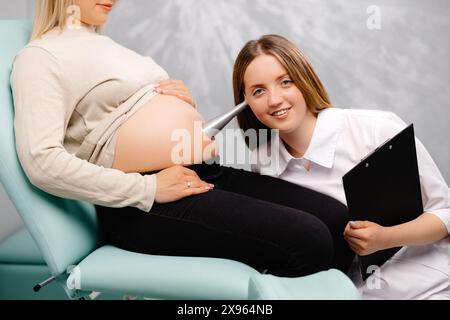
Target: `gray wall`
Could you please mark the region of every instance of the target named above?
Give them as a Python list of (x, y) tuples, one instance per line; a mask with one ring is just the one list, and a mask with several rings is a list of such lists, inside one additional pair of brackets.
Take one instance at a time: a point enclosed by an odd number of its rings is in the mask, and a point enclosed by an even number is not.
[[(199, 110), (208, 118), (232, 106), (231, 73), (233, 59), (246, 41), (267, 33), (277, 33), (288, 37), (303, 49), (326, 86), (335, 105), (348, 108), (370, 108), (394, 111), (408, 123), (414, 123), (417, 135), (425, 144), (448, 182), (450, 178), (450, 150), (448, 146), (450, 111), (446, 87), (450, 80), (450, 44), (448, 34), (450, 27), (450, 2), (446, 0), (358, 0), (332, 0), (324, 1), (302, 0), (171, 0), (121, 0), (111, 14), (105, 33), (120, 43), (143, 54), (150, 55), (169, 72), (172, 77), (183, 79), (190, 87), (197, 101)], [(0, 19), (32, 18), (33, 1), (19, 0), (14, 1), (0, 0)], [(15, 226), (17, 218), (5, 195), (0, 192), (0, 237), (10, 225)], [(381, 29), (370, 30), (365, 24), (370, 16), (366, 11), (371, 4), (380, 7)]]

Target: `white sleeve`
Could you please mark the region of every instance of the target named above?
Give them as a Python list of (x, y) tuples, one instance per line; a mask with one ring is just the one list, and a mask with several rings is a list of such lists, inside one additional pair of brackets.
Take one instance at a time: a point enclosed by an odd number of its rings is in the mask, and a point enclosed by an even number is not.
[(416, 145), (420, 178), (422, 191), (422, 196), (424, 211), (435, 215), (442, 220), (442, 221), (446, 226), (450, 235), (450, 190), (441, 173), (423, 144), (416, 138)]
[(22, 166), (31, 183), (49, 193), (61, 197), (86, 201), (96, 204), (113, 207), (133, 206), (148, 212), (152, 207), (156, 190), (156, 179), (154, 175), (148, 175), (144, 176), (138, 173), (124, 173), (118, 170), (101, 167), (81, 159), (67, 152), (63, 145), (65, 130), (65, 121), (69, 108), (65, 99), (65, 89), (57, 59), (48, 52), (43, 49), (35, 47), (29, 47), (22, 50), (15, 58), (11, 78), (15, 110), (15, 118), (14, 123), (17, 153)]

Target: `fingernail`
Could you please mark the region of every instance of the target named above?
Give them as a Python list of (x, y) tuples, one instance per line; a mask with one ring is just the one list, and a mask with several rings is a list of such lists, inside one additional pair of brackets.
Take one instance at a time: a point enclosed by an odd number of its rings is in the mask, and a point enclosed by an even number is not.
[(209, 184), (210, 188), (214, 188), (215, 186), (213, 184)]
[(355, 223), (355, 221), (349, 221), (350, 226), (351, 225), (354, 225)]

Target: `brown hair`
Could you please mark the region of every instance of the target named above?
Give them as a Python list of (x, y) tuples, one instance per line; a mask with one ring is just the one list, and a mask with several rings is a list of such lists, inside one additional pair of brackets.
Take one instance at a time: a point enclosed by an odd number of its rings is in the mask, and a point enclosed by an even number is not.
[[(294, 44), (282, 36), (276, 35), (265, 35), (257, 40), (252, 40), (246, 43), (238, 55), (234, 64), (233, 77), (233, 88), (235, 104), (242, 102), (245, 98), (245, 92), (244, 75), (248, 66), (254, 59), (260, 55), (266, 54), (275, 57), (286, 70), (297, 88), (302, 92), (308, 109), (315, 115), (324, 109), (332, 106), (327, 92), (305, 56)], [(241, 129), (245, 131), (249, 129), (267, 129), (268, 136), (266, 141), (270, 141), (270, 129), (258, 120), (249, 107), (238, 115), (238, 122)], [(259, 134), (258, 136), (257, 146), (259, 146)], [(248, 139), (246, 143), (248, 147)]]

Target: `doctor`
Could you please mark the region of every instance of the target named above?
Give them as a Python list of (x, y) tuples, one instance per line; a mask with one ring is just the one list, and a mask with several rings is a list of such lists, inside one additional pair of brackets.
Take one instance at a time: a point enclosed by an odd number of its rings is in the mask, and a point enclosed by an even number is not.
[[(269, 155), (261, 150), (265, 147), (259, 144), (254, 152), (253, 171), (277, 177), (329, 195), (345, 203), (345, 196), (341, 177), (371, 151), (404, 128), (406, 124), (393, 113), (377, 111), (340, 109), (332, 107), (325, 89), (302, 52), (286, 39), (276, 35), (266, 35), (245, 45), (235, 61), (233, 77), (234, 98), (236, 103), (245, 99), (251, 107), (237, 116), (241, 129), (278, 129), (279, 134), (270, 144), (279, 144), (278, 151)], [(450, 221), (450, 191), (434, 162), (420, 141), (416, 139), (418, 161), (423, 201), (424, 213), (414, 220), (400, 225), (385, 227), (369, 221), (359, 221), (349, 222), (343, 231), (344, 238), (357, 255), (366, 255), (380, 250), (400, 246), (404, 246), (363, 283), (359, 271), (350, 273), (365, 299), (450, 299), (450, 261), (448, 252)]]

